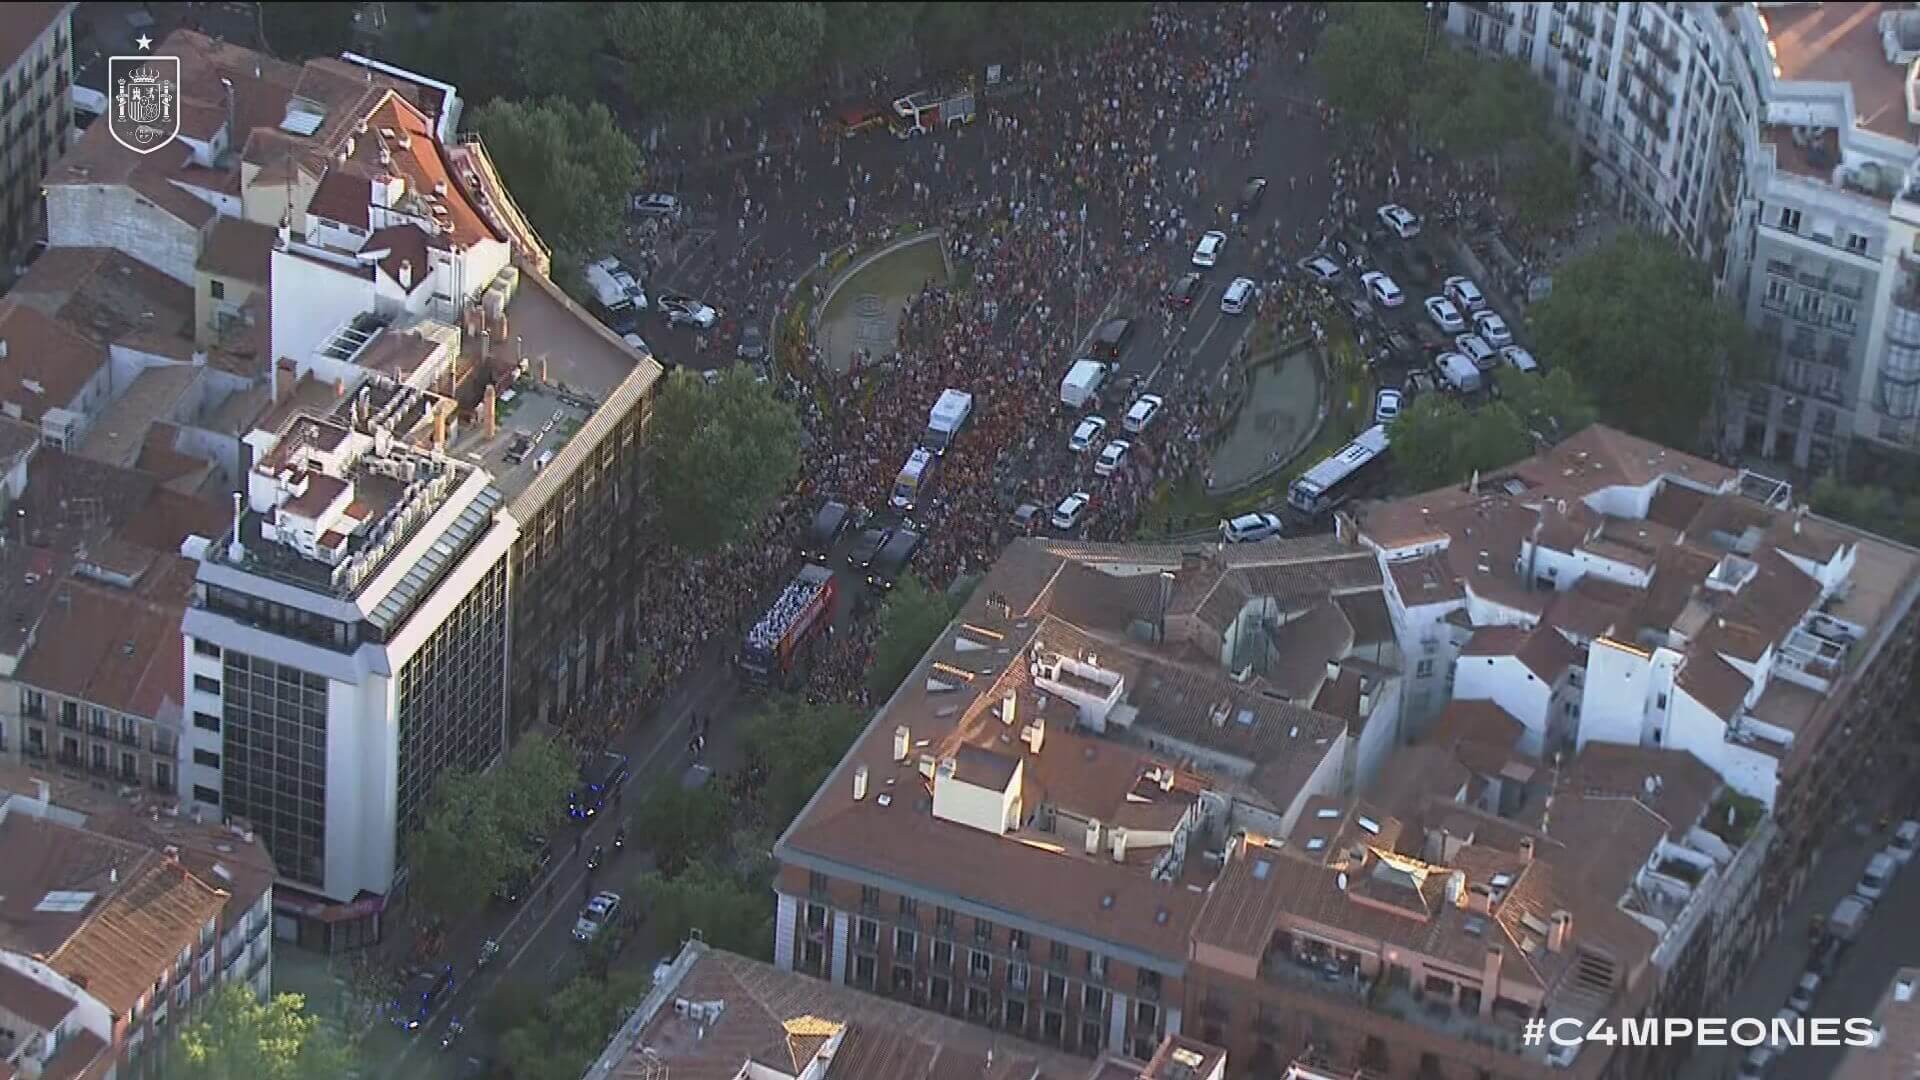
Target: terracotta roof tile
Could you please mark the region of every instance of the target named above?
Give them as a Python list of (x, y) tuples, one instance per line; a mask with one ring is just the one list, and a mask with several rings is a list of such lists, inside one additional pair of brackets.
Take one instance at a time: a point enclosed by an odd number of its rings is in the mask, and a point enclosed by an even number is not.
[(1676, 684), (1720, 719), (1730, 722), (1736, 719), (1752, 684), (1747, 677), (1711, 651), (1696, 649), (1689, 652), (1677, 675)]
[(108, 359), (105, 349), (62, 323), (13, 299), (0, 300), (0, 341), (6, 342), (7, 356), (0, 364), (0, 401), (18, 407), (20, 420), (38, 423), (50, 408), (68, 408)]
[(275, 243), (275, 230), (271, 227), (231, 216), (222, 216), (209, 233), (197, 264), (199, 270), (218, 276), (261, 285), (267, 284), (270, 276), (271, 253)]
[(0, 965), (0, 1007), (36, 1027), (45, 1030), (53, 1030), (75, 1009), (76, 1003), (64, 994), (50, 988), (12, 967)]

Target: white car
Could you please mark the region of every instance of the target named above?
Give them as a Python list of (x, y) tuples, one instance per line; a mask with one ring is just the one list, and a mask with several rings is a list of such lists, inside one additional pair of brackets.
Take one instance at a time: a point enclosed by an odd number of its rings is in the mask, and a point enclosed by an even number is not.
[(629, 333), (623, 336), (623, 341), (630, 347), (647, 356), (653, 356), (653, 350), (642, 337), (636, 333)]
[(1094, 465), (1095, 475), (1102, 477), (1110, 477), (1120, 470), (1126, 462), (1131, 446), (1128, 440), (1114, 440), (1103, 447)]
[(1341, 276), (1342, 268), (1338, 263), (1324, 255), (1316, 255), (1298, 262), (1300, 269), (1322, 283), (1331, 283)]
[(1819, 993), (1822, 983), (1821, 975), (1813, 972), (1806, 972), (1802, 976), (1786, 1000), (1786, 1008), (1796, 1014), (1802, 1016), (1808, 1016)]
[(1362, 275), (1360, 280), (1373, 300), (1384, 307), (1395, 308), (1404, 304), (1405, 296), (1398, 285), (1382, 271), (1371, 271)]
[(1895, 829), (1894, 834), (1884, 850), (1899, 863), (1904, 865), (1912, 860), (1917, 847), (1920, 847), (1920, 820), (1909, 819), (1901, 822)]
[(1525, 373), (1536, 373), (1540, 370), (1537, 360), (1524, 348), (1513, 345), (1509, 345), (1500, 349), (1500, 354), (1505, 363), (1516, 370)]
[(1222, 541), (1230, 543), (1252, 542), (1267, 539), (1281, 535), (1283, 526), (1280, 518), (1274, 514), (1262, 512), (1250, 512), (1220, 523)]
[(1051, 516), (1050, 523), (1055, 529), (1068, 530), (1077, 526), (1091, 501), (1090, 495), (1085, 492), (1074, 492), (1061, 501)]
[(1475, 332), (1489, 344), (1498, 349), (1514, 344), (1514, 340), (1510, 329), (1501, 316), (1491, 310), (1482, 310), (1474, 313)]
[(701, 329), (711, 329), (717, 321), (719, 312), (693, 297), (670, 295), (660, 299), (659, 308), (667, 317), (670, 325), (690, 324)]
[(1443, 284), (1443, 293), (1461, 310), (1469, 312), (1479, 311), (1487, 306), (1486, 299), (1475, 283), (1465, 276), (1456, 275), (1446, 279)]
[(1158, 415), (1164, 405), (1164, 400), (1160, 395), (1146, 394), (1135, 400), (1129, 408), (1123, 419), (1123, 429), (1130, 434), (1138, 434), (1144, 431)]
[(1077, 425), (1070, 438), (1068, 447), (1071, 452), (1082, 453), (1102, 441), (1107, 424), (1102, 417), (1095, 415), (1085, 418)]
[(590, 941), (599, 934), (603, 927), (612, 922), (618, 911), (621, 903), (621, 895), (610, 891), (602, 891), (591, 898), (583, 908), (572, 931), (573, 940), (584, 942)]
[(1255, 284), (1250, 278), (1240, 277), (1233, 280), (1223, 293), (1220, 306), (1223, 313), (1234, 315), (1239, 315), (1244, 313), (1255, 292)]
[(1421, 222), (1418, 216), (1406, 208), (1397, 204), (1387, 204), (1378, 208), (1376, 213), (1381, 223), (1391, 230), (1402, 239), (1411, 239), (1421, 232)]
[(1394, 388), (1382, 388), (1376, 394), (1374, 420), (1375, 424), (1390, 425), (1401, 413), (1404, 399), (1402, 391)]
[(1431, 321), (1441, 330), (1448, 333), (1457, 333), (1466, 331), (1466, 321), (1459, 309), (1447, 298), (1440, 296), (1427, 297), (1423, 305)]
[(1192, 265), (1205, 269), (1215, 267), (1228, 238), (1225, 233), (1218, 231), (1209, 231), (1203, 235), (1192, 256)]
[(1484, 371), (1491, 369), (1497, 363), (1497, 353), (1486, 341), (1474, 333), (1459, 334), (1454, 339), (1457, 350), (1474, 364), (1477, 369)]
[(643, 216), (678, 217), (684, 212), (684, 206), (677, 196), (667, 193), (642, 193), (632, 196), (632, 209), (635, 214)]

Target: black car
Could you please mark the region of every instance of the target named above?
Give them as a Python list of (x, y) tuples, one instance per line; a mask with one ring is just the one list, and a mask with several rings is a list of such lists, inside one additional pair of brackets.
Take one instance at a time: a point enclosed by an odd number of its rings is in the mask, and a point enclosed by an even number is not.
[(893, 532), (872, 561), (867, 583), (872, 587), (884, 590), (891, 589), (914, 555), (922, 540), (921, 535), (909, 528), (902, 528)]
[(1180, 277), (1169, 289), (1167, 297), (1168, 305), (1177, 309), (1189, 307), (1196, 302), (1204, 288), (1204, 278), (1199, 272), (1189, 272)]
[(1134, 334), (1135, 326), (1133, 320), (1126, 318), (1117, 318), (1108, 321), (1098, 329), (1091, 344), (1090, 353), (1094, 358), (1109, 361), (1117, 361)]
[(892, 534), (891, 530), (878, 528), (865, 530), (860, 536), (847, 558), (848, 565), (863, 570), (870, 566), (881, 549), (887, 542)]
[(1237, 209), (1241, 214), (1248, 214), (1257, 211), (1263, 201), (1268, 182), (1264, 177), (1255, 177), (1248, 180), (1242, 189), (1238, 200)]
[(742, 327), (736, 350), (738, 358), (751, 362), (758, 362), (764, 359), (766, 354), (764, 334), (758, 324), (749, 323)]
[(431, 1018), (436, 1002), (451, 990), (455, 982), (452, 965), (448, 964), (439, 969), (416, 969), (410, 972), (388, 1009), (388, 1019), (397, 1027), (409, 1032), (416, 1030)]
[(852, 522), (852, 516), (847, 505), (836, 500), (828, 500), (818, 510), (809, 527), (803, 549), (809, 558), (818, 562), (826, 562), (832, 547), (836, 544)]

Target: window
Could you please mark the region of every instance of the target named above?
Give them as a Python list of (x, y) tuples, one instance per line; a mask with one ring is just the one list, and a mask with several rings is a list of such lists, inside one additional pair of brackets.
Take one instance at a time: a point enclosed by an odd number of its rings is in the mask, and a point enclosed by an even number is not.
[(900, 916), (909, 920), (917, 919), (917, 900), (907, 896), (899, 896), (898, 901), (898, 908)]
[(1416, 672), (1416, 677), (1423, 678), (1427, 678), (1432, 676), (1434, 672), (1434, 662), (1429, 659), (1418, 660)]
[(1150, 1031), (1156, 1028), (1158, 1023), (1158, 1008), (1153, 1002), (1136, 1002), (1135, 1011), (1135, 1027)]
[(195, 675), (194, 680), (194, 688), (199, 691), (214, 694), (220, 694), (220, 684), (218, 680), (204, 675)]
[(194, 651), (199, 655), (217, 658), (222, 654), (219, 647), (203, 639), (196, 638), (194, 644)]
[(914, 974), (910, 966), (894, 965), (892, 973), (892, 989), (897, 994), (910, 994), (914, 984)]
[(195, 750), (193, 755), (195, 765), (216, 769), (220, 768), (220, 754), (205, 750)]
[(1082, 1015), (1096, 1013), (1104, 1009), (1106, 1000), (1106, 993), (1102, 988), (1091, 985), (1083, 985)]
[(876, 947), (878, 939), (878, 924), (871, 919), (859, 918), (856, 924), (856, 940), (859, 945), (868, 948)]
[(1855, 233), (1850, 233), (1847, 238), (1846, 245), (1847, 250), (1855, 254), (1864, 255), (1868, 253), (1870, 239), (1867, 235)]
[(828, 891), (829, 880), (827, 875), (818, 871), (812, 871), (809, 875), (809, 894), (815, 896), (824, 896)]
[(988, 920), (975, 918), (973, 927), (975, 941), (984, 942), (991, 942), (994, 931), (994, 925)]
[(894, 932), (894, 951), (896, 959), (910, 959), (915, 955), (917, 948), (917, 935), (914, 931), (902, 928), (896, 928)]
[(219, 717), (197, 710), (194, 714), (194, 724), (199, 729), (217, 733), (220, 729), (220, 721)]
[(1765, 302), (1775, 305), (1784, 306), (1788, 303), (1790, 290), (1787, 282), (1778, 278), (1768, 277), (1765, 294)]
[(1090, 951), (1087, 955), (1087, 962), (1086, 966), (1088, 975), (1092, 978), (1104, 980), (1106, 972), (1106, 958), (1101, 954)]
[(1143, 995), (1157, 997), (1161, 989), (1161, 975), (1156, 971), (1140, 967), (1136, 972), (1136, 988)]
[(1045, 976), (1044, 993), (1047, 1000), (1057, 1002), (1063, 1001), (1065, 997), (1067, 984), (1065, 978), (1059, 974), (1050, 972)]
[(937, 906), (935, 923), (938, 930), (949, 933), (953, 931), (955, 923), (955, 914), (952, 909)]
[(1053, 963), (1064, 965), (1069, 962), (1070, 949), (1063, 943), (1055, 941), (1050, 944), (1050, 958)]
[(212, 299), (217, 300), (225, 299), (224, 282), (216, 278), (210, 280), (210, 294)]
[(1800, 210), (1790, 207), (1781, 207), (1776, 220), (1778, 227), (1784, 230), (1797, 233), (1801, 227), (1802, 215)]
[(950, 968), (953, 963), (953, 946), (951, 942), (936, 940), (932, 946), (932, 959), (934, 966), (942, 968)]
[(978, 979), (986, 979), (990, 977), (992, 970), (992, 954), (976, 949), (969, 952), (969, 976)]
[(1853, 304), (1843, 301), (1833, 301), (1830, 318), (1832, 323), (1838, 327), (1851, 327), (1855, 324), (1856, 312)]
[(1658, 693), (1656, 699), (1657, 708), (1664, 710), (1668, 707), (1668, 695), (1665, 693)]
[(193, 785), (193, 798), (198, 802), (216, 806), (220, 804), (220, 793), (214, 789), (201, 785)]
[(877, 910), (880, 898), (879, 890), (873, 886), (862, 885), (861, 890), (861, 905), (863, 910)]
[(870, 990), (874, 988), (877, 968), (876, 958), (867, 954), (859, 954), (854, 957), (854, 983), (857, 987)]
[(1008, 1000), (1005, 1004), (1004, 1016), (1006, 1029), (1016, 1033), (1024, 1033), (1026, 1022), (1026, 1006), (1024, 1002), (1017, 1000)]
[(947, 1007), (949, 1000), (949, 980), (939, 976), (934, 976), (929, 980), (928, 1001), (928, 1007), (944, 1011)]
[(1017, 929), (1009, 929), (1008, 949), (1017, 954), (1022, 954), (1026, 952), (1028, 947), (1028, 937), (1025, 931)]
[(810, 903), (806, 905), (804, 916), (807, 929), (818, 931), (824, 929), (827, 918), (827, 909), (822, 905), (815, 903)]
[(1080, 1032), (1080, 1050), (1084, 1053), (1089, 1053), (1097, 1050), (1102, 1046), (1101, 1025), (1098, 1020), (1089, 1018), (1083, 1020)]

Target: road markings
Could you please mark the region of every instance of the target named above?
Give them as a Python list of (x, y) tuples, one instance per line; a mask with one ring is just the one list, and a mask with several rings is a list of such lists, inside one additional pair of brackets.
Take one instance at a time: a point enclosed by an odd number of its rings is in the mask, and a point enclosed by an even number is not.
[(1226, 316), (1224, 312), (1216, 311), (1215, 318), (1201, 338), (1190, 348), (1191, 355), (1198, 356)]

